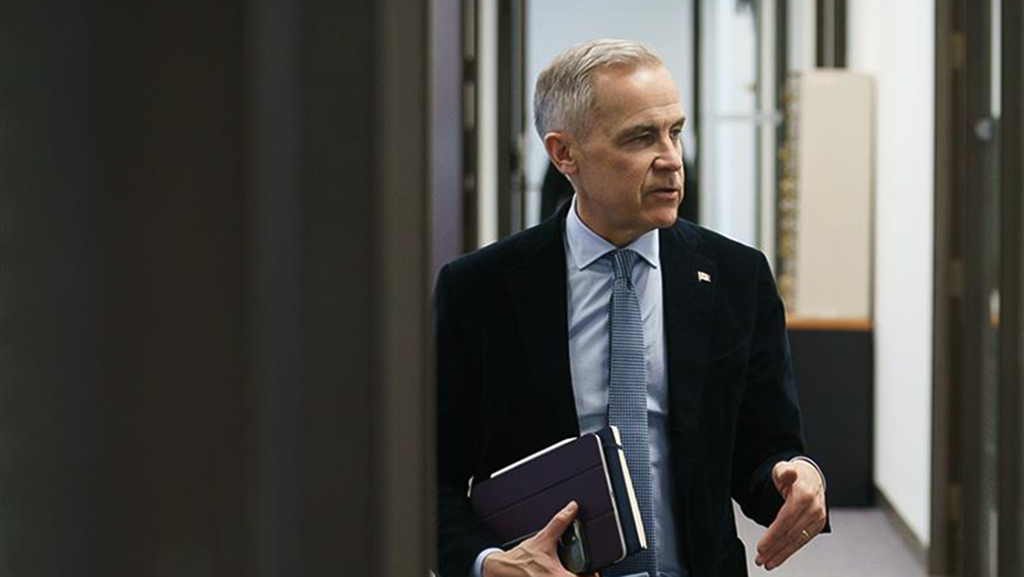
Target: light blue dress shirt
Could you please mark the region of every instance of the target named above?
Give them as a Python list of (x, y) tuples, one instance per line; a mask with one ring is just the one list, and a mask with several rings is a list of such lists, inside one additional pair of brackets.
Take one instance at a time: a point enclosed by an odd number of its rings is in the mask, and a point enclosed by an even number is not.
[[(591, 230), (577, 215), (575, 198), (566, 219), (565, 239), (568, 299), (568, 330), (571, 372), (576, 406), (581, 433), (594, 432), (608, 425), (609, 365), (608, 317), (614, 275), (610, 261), (603, 257), (617, 248)], [(673, 488), (668, 433), (668, 388), (662, 300), (662, 276), (658, 230), (651, 230), (626, 247), (638, 253), (641, 257), (635, 261), (632, 277), (640, 306), (643, 326), (648, 394), (647, 398), (653, 497), (656, 512), (654, 522), (660, 570), (666, 576), (677, 577), (682, 574), (676, 543)]]
[[(613, 289), (613, 273), (611, 263), (602, 257), (618, 248), (591, 230), (577, 215), (575, 195), (565, 223), (564, 243), (566, 254), (569, 354), (576, 409), (581, 434), (597, 431), (608, 425), (608, 391), (609, 387), (608, 330), (609, 304)], [(677, 546), (674, 513), (675, 498), (669, 450), (668, 419), (668, 390), (664, 328), (662, 276), (658, 230), (653, 230), (641, 236), (625, 248), (636, 251), (641, 257), (635, 261), (632, 277), (640, 305), (644, 336), (648, 397), (650, 452), (655, 510), (655, 530), (660, 572), (665, 577), (683, 576)], [(480, 577), (485, 556), (501, 549), (486, 549), (477, 558), (470, 577)]]

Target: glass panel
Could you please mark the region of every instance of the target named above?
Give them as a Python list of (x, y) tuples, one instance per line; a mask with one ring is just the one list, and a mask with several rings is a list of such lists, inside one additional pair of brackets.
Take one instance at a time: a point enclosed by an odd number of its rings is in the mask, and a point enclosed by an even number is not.
[(700, 195), (701, 199), (701, 221), (714, 229), (750, 245), (759, 246), (759, 187), (758, 128), (763, 120), (774, 123), (775, 119), (762, 119), (758, 113), (758, 27), (756, 6), (754, 0), (702, 0), (702, 45), (702, 95), (704, 124), (702, 142)]
[(714, 175), (715, 189), (703, 191), (702, 198), (706, 204), (713, 204), (715, 217), (710, 227), (749, 245), (758, 246), (758, 183), (757, 176), (758, 156), (757, 139), (758, 133), (756, 123), (746, 119), (732, 119), (719, 117), (714, 126), (714, 148), (711, 154), (714, 164)]

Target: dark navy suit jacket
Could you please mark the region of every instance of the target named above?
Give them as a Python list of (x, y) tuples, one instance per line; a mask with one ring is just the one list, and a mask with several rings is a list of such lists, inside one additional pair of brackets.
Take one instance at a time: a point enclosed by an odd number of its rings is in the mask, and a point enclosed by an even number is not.
[[(731, 497), (737, 500), (745, 514), (764, 526), (770, 524), (784, 502), (771, 481), (771, 469), (777, 462), (804, 454), (800, 415), (793, 380), (784, 309), (765, 257), (758, 251), (681, 219), (660, 233), (669, 398), (669, 431), (676, 500), (677, 535), (681, 559), (693, 577), (746, 576), (745, 549), (737, 537)], [(469, 478), (485, 479), (492, 472), (560, 440), (579, 434), (569, 360), (564, 221), (570, 202), (551, 218), (535, 227), (452, 261), (440, 271), (435, 293), (437, 404), (439, 570), (444, 577), (466, 577), (478, 553), (499, 543), (473, 517), (466, 494)], [(711, 282), (698, 280), (698, 272), (706, 273)]]

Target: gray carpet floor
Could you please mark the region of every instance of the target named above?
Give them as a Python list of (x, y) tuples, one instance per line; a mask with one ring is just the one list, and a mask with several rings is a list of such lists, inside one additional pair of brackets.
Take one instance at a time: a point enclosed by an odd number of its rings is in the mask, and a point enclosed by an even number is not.
[(765, 529), (745, 518), (737, 507), (737, 523), (740, 536), (747, 548), (749, 572), (752, 577), (760, 575), (786, 577), (924, 577), (928, 574), (922, 564), (915, 558), (882, 510), (878, 509), (832, 509), (831, 514), (832, 534), (819, 536), (793, 556), (779, 568), (769, 572), (754, 564), (757, 542)]

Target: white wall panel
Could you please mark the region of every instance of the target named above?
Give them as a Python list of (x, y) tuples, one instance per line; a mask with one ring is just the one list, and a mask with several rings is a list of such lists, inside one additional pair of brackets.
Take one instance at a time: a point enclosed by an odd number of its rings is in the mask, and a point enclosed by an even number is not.
[(932, 391), (932, 343), (934, 180), (934, 2), (923, 0), (884, 2), (880, 0), (860, 0), (848, 3), (849, 68), (873, 74), (876, 80), (877, 109), (875, 277), (875, 483), (923, 543), (929, 543)]

